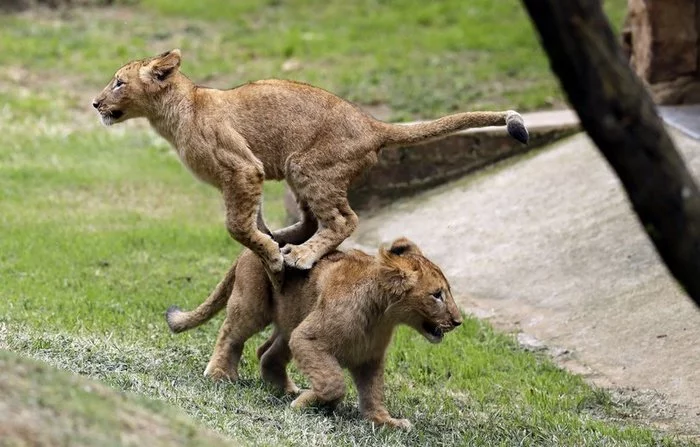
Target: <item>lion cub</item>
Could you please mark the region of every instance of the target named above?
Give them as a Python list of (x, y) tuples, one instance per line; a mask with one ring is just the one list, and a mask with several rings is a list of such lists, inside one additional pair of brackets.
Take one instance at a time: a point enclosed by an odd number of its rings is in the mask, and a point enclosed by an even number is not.
[(410, 429), (409, 420), (392, 418), (383, 404), (383, 375), (385, 353), (396, 325), (403, 324), (412, 327), (432, 343), (440, 343), (444, 334), (462, 323), (462, 317), (453, 299), (449, 284), (439, 267), (424, 257), (417, 246), (404, 237), (393, 242), (389, 249), (380, 249), (375, 257), (359, 251), (334, 252), (325, 256), (309, 271), (289, 270), (282, 294), (273, 290), (260, 259), (248, 249), (243, 253), (210, 297), (195, 310), (186, 312), (172, 306), (166, 313), (167, 323), (173, 332), (181, 332), (203, 324), (227, 304), (227, 314), (205, 373), (215, 379), (228, 378), (235, 381), (238, 377), (237, 369), (245, 341), (271, 323), (275, 325), (273, 335), (257, 350), (263, 379), (288, 393), (297, 393), (298, 389), (287, 375), (286, 367), (292, 357), (311, 383), (311, 389), (302, 392), (292, 403), (292, 407), (299, 408), (318, 403), (333, 406), (341, 400), (346, 392), (342, 368), (348, 368), (358, 389), (361, 411), (364, 417), (376, 423)]
[[(196, 85), (180, 72), (181, 52), (176, 49), (157, 56), (130, 62), (120, 68), (109, 83), (92, 103), (106, 126), (144, 116), (156, 131), (172, 144), (182, 161), (197, 177), (222, 190), (226, 213), (226, 226), (231, 236), (261, 257), (274, 286), (279, 289), (283, 278), (284, 264), (300, 269), (308, 269), (325, 254), (333, 250), (355, 230), (359, 220), (347, 201), (347, 187), (358, 175), (376, 163), (378, 150), (388, 147), (419, 143), (442, 138), (459, 130), (476, 127), (506, 125), (509, 133), (517, 140), (526, 143), (529, 137), (521, 116), (513, 111), (458, 113), (427, 122), (405, 125), (390, 124), (376, 120), (354, 105), (322, 89), (298, 82), (275, 80), (256, 81), (228, 90), (220, 90)], [(260, 208), (264, 179), (286, 180), (297, 199), (302, 217), (299, 223), (272, 233), (265, 227)], [(299, 245), (287, 244), (281, 252), (279, 248), (313, 219), (321, 223), (313, 237)]]

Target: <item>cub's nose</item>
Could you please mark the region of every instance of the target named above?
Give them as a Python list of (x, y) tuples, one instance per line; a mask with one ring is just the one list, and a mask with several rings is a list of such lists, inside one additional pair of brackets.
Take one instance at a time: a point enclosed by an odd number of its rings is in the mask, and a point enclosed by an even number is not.
[(461, 325), (462, 323), (462, 319), (457, 320), (453, 319), (452, 321), (452, 325), (455, 327), (457, 327)]
[(92, 105), (95, 109), (99, 108), (99, 107), (101, 104), (101, 102), (95, 99), (94, 101), (93, 99)]

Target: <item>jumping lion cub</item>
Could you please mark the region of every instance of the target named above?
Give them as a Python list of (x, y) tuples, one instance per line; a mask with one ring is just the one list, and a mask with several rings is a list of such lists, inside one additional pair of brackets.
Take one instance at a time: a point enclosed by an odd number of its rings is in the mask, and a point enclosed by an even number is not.
[[(352, 104), (324, 90), (303, 83), (279, 80), (256, 81), (228, 90), (220, 90), (196, 85), (180, 72), (181, 52), (176, 49), (157, 56), (130, 62), (120, 68), (109, 83), (92, 103), (105, 125), (145, 116), (156, 131), (173, 145), (181, 160), (197, 177), (221, 190), (226, 208), (226, 226), (231, 236), (260, 256), (275, 287), (280, 288), (285, 264), (300, 269), (308, 269), (325, 254), (333, 250), (355, 230), (359, 220), (347, 201), (347, 189), (352, 180), (377, 162), (377, 152), (383, 148), (440, 139), (458, 130), (476, 127), (504, 125), (514, 138), (524, 143), (529, 139), (521, 116), (513, 111), (459, 113), (428, 122), (406, 125), (395, 125), (376, 120)], [(262, 186), (265, 179), (286, 180), (297, 199), (302, 217), (299, 223), (270, 234), (261, 215)], [(292, 235), (316, 218), (321, 225), (310, 239), (299, 245), (288, 244), (280, 251)]]
[(432, 343), (440, 343), (444, 334), (462, 323), (462, 318), (452, 296), (449, 284), (438, 266), (428, 260), (412, 242), (402, 237), (395, 241), (389, 249), (380, 249), (375, 257), (359, 251), (333, 252), (320, 259), (310, 271), (288, 270), (283, 294), (273, 290), (259, 257), (249, 250), (244, 252), (208, 299), (193, 311), (185, 312), (175, 307), (169, 308), (165, 316), (172, 332), (182, 332), (206, 322), (227, 304), (227, 314), (205, 374), (216, 379), (227, 378), (234, 380), (238, 378), (237, 369), (245, 341), (272, 322), (276, 325), (273, 334), (257, 351), (263, 379), (288, 393), (296, 394), (299, 390), (287, 375), (286, 367), (293, 356), (299, 368), (311, 381), (311, 390), (304, 391), (290, 404), (298, 409), (315, 403), (335, 405), (343, 398), (346, 389), (342, 369), (348, 367), (357, 387), (362, 415), (375, 423), (410, 429), (409, 420), (392, 418), (383, 404), (383, 375), (385, 353), (396, 325), (403, 324), (412, 327)]

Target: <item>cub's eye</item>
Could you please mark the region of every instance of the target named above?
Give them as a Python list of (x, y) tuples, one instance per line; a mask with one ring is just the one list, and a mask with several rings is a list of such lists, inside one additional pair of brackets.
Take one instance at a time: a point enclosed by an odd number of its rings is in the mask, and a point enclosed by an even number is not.
[(114, 88), (118, 88), (125, 84), (124, 83), (121, 79), (117, 79), (114, 85)]
[(442, 289), (431, 294), (433, 298), (434, 298), (439, 301), (443, 301), (443, 294)]

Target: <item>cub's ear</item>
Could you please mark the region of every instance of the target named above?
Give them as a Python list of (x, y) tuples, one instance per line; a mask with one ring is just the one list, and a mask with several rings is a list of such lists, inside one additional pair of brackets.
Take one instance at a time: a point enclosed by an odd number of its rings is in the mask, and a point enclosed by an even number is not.
[(411, 254), (422, 255), (422, 253), (415, 243), (404, 237), (395, 240), (392, 244), (388, 251), (392, 254), (400, 256), (406, 254)]
[(378, 258), (380, 266), (379, 282), (381, 287), (391, 294), (396, 295), (402, 295), (409, 291), (415, 286), (418, 281), (418, 273), (412, 260), (401, 256), (409, 250), (416, 249), (415, 245), (404, 239), (409, 244), (403, 243), (397, 244), (398, 240), (388, 249), (382, 247), (379, 251)]
[(418, 274), (416, 271), (409, 269), (407, 265), (388, 262), (383, 264), (380, 270), (379, 280), (381, 287), (391, 294), (394, 295), (402, 295), (414, 288), (418, 280)]
[(179, 49), (173, 49), (173, 50), (163, 53), (155, 57), (140, 69), (139, 74), (141, 78), (144, 82), (155, 81), (161, 82), (165, 80), (173, 74), (179, 69), (181, 61), (181, 53)]

